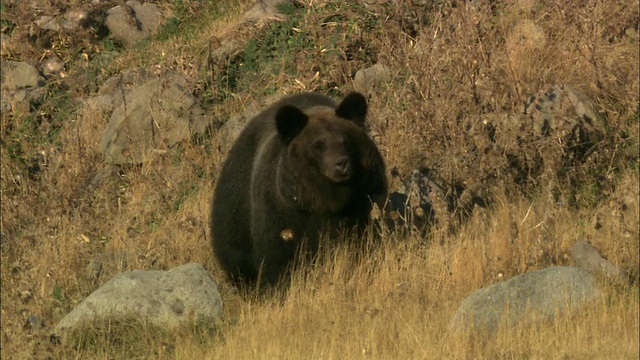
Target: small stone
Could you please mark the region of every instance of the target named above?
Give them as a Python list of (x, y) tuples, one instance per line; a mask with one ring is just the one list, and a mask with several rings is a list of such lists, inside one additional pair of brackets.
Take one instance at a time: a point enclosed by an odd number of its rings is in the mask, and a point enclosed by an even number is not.
[(23, 304), (27, 304), (33, 297), (33, 295), (32, 291), (28, 290), (26, 290), (21, 292), (20, 297)]
[(380, 64), (376, 64), (371, 67), (364, 69), (359, 70), (356, 74), (353, 82), (355, 90), (362, 93), (367, 93), (371, 87), (377, 84), (387, 81), (391, 80), (392, 74), (391, 70), (387, 66)]
[(52, 55), (44, 60), (42, 63), (42, 70), (45, 75), (57, 75), (61, 73), (64, 69), (65, 64), (58, 56)]
[(31, 315), (26, 319), (24, 328), (33, 331), (37, 331), (43, 328), (43, 323), (39, 318), (39, 317), (35, 315)]
[(45, 25), (49, 23), (54, 17), (52, 16), (44, 15), (46, 16), (42, 16), (34, 21), (35, 24), (39, 27), (44, 29)]
[(159, 8), (154, 4), (147, 2), (143, 4), (135, 0), (131, 0), (122, 5), (119, 5), (108, 10), (105, 23), (114, 37), (122, 43), (124, 47), (129, 47), (149, 36), (159, 27), (162, 21), (162, 16)]
[(86, 26), (89, 24), (90, 18), (88, 12), (84, 10), (77, 9), (75, 10), (70, 10), (64, 14), (64, 18), (63, 27), (67, 29), (72, 30), (77, 28)]

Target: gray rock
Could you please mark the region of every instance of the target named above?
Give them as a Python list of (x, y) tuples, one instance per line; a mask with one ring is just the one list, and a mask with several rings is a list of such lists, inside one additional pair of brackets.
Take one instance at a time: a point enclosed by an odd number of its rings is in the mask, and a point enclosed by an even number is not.
[(46, 58), (41, 62), (41, 68), (43, 73), (47, 75), (56, 75), (60, 74), (64, 71), (65, 65), (63, 61), (57, 56), (54, 54)]
[(11, 38), (10, 36), (3, 33), (0, 33), (0, 42), (3, 56), (9, 54), (5, 54), (5, 50), (6, 51), (10, 48), (11, 44)]
[(84, 105), (82, 112), (99, 112), (110, 115), (112, 111), (123, 103), (127, 95), (143, 84), (160, 76), (170, 79), (186, 88), (186, 80), (182, 75), (168, 71), (158, 75), (144, 68), (132, 68), (110, 78), (99, 88), (97, 95), (83, 100)]
[[(503, 113), (492, 113), (483, 115), (479, 117), (471, 117), (466, 125), (468, 131), (479, 133), (487, 133), (488, 128), (495, 128), (495, 141), (502, 146), (511, 146), (517, 141), (513, 140), (519, 136), (553, 139), (553, 142), (564, 145), (563, 153), (575, 151), (571, 148), (580, 148), (594, 142), (607, 132), (608, 125), (606, 119), (596, 110), (597, 106), (584, 94), (569, 84), (557, 84), (529, 95), (525, 102), (524, 113), (507, 114)], [(563, 147), (556, 146), (557, 150)]]
[(3, 111), (10, 110), (13, 102), (20, 102), (26, 99), (30, 92), (39, 87), (43, 86), (46, 83), (44, 78), (37, 69), (25, 62), (3, 61), (1, 68), (2, 77), (1, 84), (2, 100), (1, 107)]
[(562, 91), (569, 101), (573, 106), (577, 116), (591, 124), (604, 130), (606, 129), (608, 125), (605, 118), (596, 110), (596, 105), (585, 95), (574, 87), (568, 84), (560, 84), (555, 87), (558, 88)]
[[(107, 179), (116, 173), (116, 167), (110, 164), (107, 164), (94, 172), (88, 177), (85, 180), (83, 184), (84, 188), (92, 190), (96, 189), (105, 179)], [(88, 269), (86, 274), (92, 274)]]
[(253, 101), (248, 105), (243, 114), (238, 115), (228, 120), (219, 128), (217, 133), (218, 147), (222, 154), (227, 153), (231, 148), (242, 130), (249, 120), (259, 113), (266, 105), (271, 103), (280, 96), (278, 95), (273, 95), (262, 99), (259, 101)]
[(225, 122), (220, 128), (217, 133), (218, 149), (222, 154), (226, 154), (231, 148), (242, 130), (250, 118), (243, 115), (239, 115)]
[(546, 135), (553, 133), (560, 137), (569, 135), (579, 126), (583, 131), (593, 135), (606, 133), (608, 125), (605, 118), (596, 111), (596, 105), (586, 96), (581, 92), (569, 84), (557, 84), (546, 90), (538, 92), (530, 97), (525, 106), (525, 112), (529, 113), (535, 129), (538, 135)]
[(451, 330), (463, 332), (472, 331), (476, 332), (484, 330), (486, 334), (492, 334), (503, 320), (509, 326), (524, 322), (550, 319), (566, 311), (570, 313), (577, 310), (584, 304), (598, 296), (599, 292), (597, 288), (595, 278), (587, 271), (579, 268), (569, 267), (552, 267), (523, 274), (508, 280), (478, 290), (467, 297), (463, 301), (451, 320), (450, 325)]
[(48, 15), (43, 15), (34, 21), (35, 25), (36, 25), (39, 27), (44, 29), (45, 25), (52, 21), (54, 18), (54, 16)]
[(571, 247), (571, 256), (577, 267), (581, 268), (597, 276), (602, 276), (610, 280), (618, 282), (624, 282), (626, 278), (625, 273), (615, 265), (601, 256), (597, 249), (585, 241), (578, 241)]
[(168, 271), (148, 271), (136, 270), (118, 275), (92, 293), (59, 322), (53, 332), (61, 336), (67, 331), (91, 325), (95, 322), (110, 320), (114, 321), (133, 318), (164, 328), (172, 328), (195, 321), (214, 322), (221, 317), (223, 309), (222, 301), (216, 285), (202, 265), (193, 263), (180, 266)]
[(42, 16), (34, 23), (44, 30), (50, 30), (55, 32), (59, 32), (63, 30), (74, 30), (80, 27), (87, 26), (90, 20), (88, 12), (80, 9), (68, 10), (65, 14), (56, 17), (48, 16)]
[(376, 64), (371, 67), (364, 69), (359, 70), (356, 74), (353, 82), (355, 90), (362, 93), (367, 93), (371, 87), (377, 84), (387, 81), (391, 80), (392, 74), (391, 70), (387, 66), (380, 64)]
[(39, 87), (44, 85), (45, 79), (36, 68), (25, 62), (5, 61), (2, 65), (2, 86), (8, 89), (22, 89)]
[[(466, 139), (470, 139), (474, 142), (473, 149), (478, 152), (470, 156), (478, 166), (469, 166), (468, 176), (473, 184), (482, 179), (488, 179), (487, 173), (491, 173), (498, 178), (505, 176), (526, 187), (542, 185), (550, 187), (547, 193), (551, 201), (562, 206), (566, 205), (567, 200), (581, 198), (574, 187), (560, 186), (564, 181), (559, 179), (580, 176), (582, 165), (591, 163), (595, 159), (590, 155), (599, 149), (600, 144), (610, 132), (606, 119), (598, 113), (596, 104), (569, 84), (558, 84), (529, 95), (524, 101), (522, 113), (506, 113), (492, 112), (467, 118), (461, 123)], [(487, 156), (492, 159), (490, 168), (483, 159)], [(479, 99), (493, 96), (492, 94), (480, 95)], [(465, 150), (465, 157), (472, 152)]]
[(278, 5), (286, 2), (290, 2), (290, 0), (258, 0), (248, 7), (242, 15), (241, 22), (257, 22), (272, 19), (277, 19), (279, 14), (277, 7)]
[(186, 79), (178, 73), (168, 71), (156, 77), (147, 74), (136, 77), (135, 88), (121, 78), (114, 85), (110, 93), (99, 95), (104, 97), (90, 104), (108, 112), (113, 108), (108, 125), (102, 139), (101, 148), (106, 162), (112, 164), (142, 163), (150, 160), (157, 154), (163, 153), (179, 142), (187, 140), (194, 134), (203, 134), (209, 124), (204, 111), (195, 98), (185, 89)]
[(32, 331), (37, 331), (42, 329), (44, 324), (43, 323), (41, 319), (36, 315), (31, 314), (25, 321), (24, 327)]
[(128, 0), (125, 4), (117, 6), (108, 10), (105, 22), (113, 37), (120, 41), (125, 47), (129, 47), (142, 40), (155, 32), (162, 22), (162, 15), (160, 9), (154, 4), (147, 2), (143, 4), (135, 0)]
[(87, 11), (80, 9), (74, 9), (66, 12), (63, 17), (64, 18), (63, 27), (70, 29), (75, 29), (79, 27), (83, 27), (89, 25), (90, 19), (89, 14)]

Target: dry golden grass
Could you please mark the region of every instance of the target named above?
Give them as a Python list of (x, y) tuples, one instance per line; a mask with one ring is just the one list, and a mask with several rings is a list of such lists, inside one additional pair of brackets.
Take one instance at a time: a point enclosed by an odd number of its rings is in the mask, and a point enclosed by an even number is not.
[[(68, 113), (55, 144), (33, 141), (32, 134), (16, 135), (29, 122), (27, 106), (16, 114), (2, 113), (1, 218), (2, 358), (224, 358), (308, 358), (613, 359), (639, 358), (638, 289), (639, 264), (638, 223), (638, 1), (586, 1), (575, 4), (523, 1), (516, 4), (486, 1), (420, 6), (408, 1), (390, 4), (350, 5), (328, 1), (304, 1), (291, 50), (272, 60), (275, 66), (233, 89), (209, 83), (212, 75), (205, 65), (210, 38), (230, 31), (248, 2), (219, 2), (224, 11), (214, 14), (198, 2), (184, 2), (194, 15), (194, 31), (182, 30), (162, 41), (152, 41), (133, 51), (123, 51), (96, 77), (101, 78), (135, 65), (175, 69), (197, 80), (200, 97), (216, 85), (231, 94), (208, 107), (214, 122), (242, 112), (253, 99), (305, 89), (335, 94), (349, 91), (354, 71), (378, 62), (391, 67), (395, 79), (370, 89), (371, 125), (388, 165), (405, 174), (419, 165), (429, 166), (451, 183), (479, 184), (491, 172), (502, 176), (491, 188), (493, 207), (476, 213), (453, 234), (437, 227), (429, 237), (393, 235), (373, 245), (355, 261), (354, 250), (345, 245), (329, 253), (312, 271), (297, 273), (290, 290), (280, 298), (259, 300), (238, 295), (215, 264), (209, 242), (209, 209), (217, 172), (225, 154), (219, 154), (216, 137), (182, 145), (142, 166), (115, 168), (99, 183), (90, 186), (92, 177), (104, 169), (98, 146), (108, 119), (99, 113)], [(577, 207), (552, 199), (548, 172), (522, 187), (501, 171), (505, 159), (493, 153), (479, 155), (461, 127), (462, 120), (488, 113), (521, 113), (525, 97), (555, 83), (569, 83), (585, 92), (607, 117), (612, 135), (609, 143), (601, 145), (590, 160), (575, 172), (583, 186), (561, 178), (562, 200), (577, 195)], [(167, 269), (189, 262), (203, 263), (218, 281), (225, 305), (225, 317), (214, 332), (195, 326), (171, 334), (137, 324), (124, 324), (124, 329), (100, 330), (80, 343), (56, 345), (48, 337), (57, 322), (92, 291), (118, 273), (134, 269)], [(603, 297), (576, 315), (537, 325), (501, 330), (492, 339), (464, 338), (447, 332), (448, 322), (463, 298), (480, 287), (535, 269), (571, 263), (567, 255), (572, 244), (585, 238), (632, 277), (629, 287), (602, 283)], [(255, 28), (242, 28), (233, 36), (273, 36), (267, 23)], [(37, 155), (43, 157), (42, 170), (31, 177), (24, 162)], [(100, 277), (86, 271), (93, 259), (107, 259)], [(32, 313), (44, 321), (44, 329), (32, 330), (23, 324)], [(24, 154), (16, 157), (9, 146), (19, 143)], [(37, 50), (30, 48), (16, 54), (31, 54)], [(168, 14), (175, 10), (171, 4), (163, 8)], [(338, 25), (347, 29), (335, 36)], [(43, 126), (30, 128), (37, 135)]]
[[(355, 267), (351, 249), (343, 247), (328, 255), (321, 266), (305, 276), (298, 274), (284, 300), (248, 301), (238, 311), (231, 324), (223, 327), (215, 346), (196, 343), (187, 339), (183, 349), (175, 354), (177, 358), (186, 359), (196, 354), (197, 358), (220, 359), (367, 358), (515, 358), (600, 358), (634, 358), (638, 356), (638, 289), (618, 289), (603, 283), (603, 297), (573, 317), (562, 317), (540, 325), (502, 329), (490, 339), (466, 338), (448, 331), (448, 322), (462, 299), (473, 290), (499, 280), (500, 270), (519, 272), (529, 269), (541, 245), (537, 239), (551, 235), (555, 236), (544, 243), (560, 255), (578, 238), (580, 231), (590, 238), (590, 225), (574, 223), (575, 214), (567, 211), (557, 211), (554, 224), (533, 228), (530, 224), (550, 222), (545, 204), (529, 204), (524, 201), (520, 204), (499, 206), (484, 219), (476, 218), (464, 227), (458, 236), (446, 238), (445, 244), (420, 245), (420, 239), (389, 239), (373, 247)], [(631, 248), (634, 254), (638, 247), (636, 240), (628, 240), (623, 250), (608, 252), (623, 262), (638, 264), (637, 256), (625, 253)], [(513, 239), (508, 224), (511, 212), (520, 220), (529, 213), (521, 227), (527, 235)], [(629, 216), (637, 217), (637, 210), (630, 209)], [(560, 259), (559, 264), (569, 264), (566, 260)], [(605, 241), (613, 243), (617, 236)]]

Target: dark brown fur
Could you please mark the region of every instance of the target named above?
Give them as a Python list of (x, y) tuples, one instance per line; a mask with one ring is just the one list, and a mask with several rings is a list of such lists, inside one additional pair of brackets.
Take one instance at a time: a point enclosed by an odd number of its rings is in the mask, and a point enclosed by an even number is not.
[(362, 95), (355, 93), (348, 95), (339, 105), (329, 98), (318, 94), (306, 93), (286, 97), (271, 106), (251, 120), (230, 151), (217, 183), (212, 209), (212, 231), (214, 252), (223, 267), (233, 280), (255, 283), (261, 273), (261, 284), (274, 285), (288, 270), (304, 239), (311, 254), (317, 250), (319, 235), (328, 231), (330, 236), (335, 235), (340, 228), (363, 228), (368, 222), (372, 201), (381, 202), (386, 197), (387, 185), (383, 160), (374, 143), (365, 133), (366, 102)]

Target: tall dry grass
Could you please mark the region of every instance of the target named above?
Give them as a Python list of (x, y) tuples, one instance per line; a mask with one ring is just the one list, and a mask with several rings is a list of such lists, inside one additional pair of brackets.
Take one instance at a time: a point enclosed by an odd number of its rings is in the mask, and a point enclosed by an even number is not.
[[(500, 204), (484, 217), (476, 217), (463, 227), (459, 235), (445, 237), (444, 244), (422, 244), (419, 238), (391, 238), (372, 246), (367, 254), (355, 266), (353, 250), (346, 246), (328, 253), (321, 264), (309, 273), (298, 273), (283, 300), (248, 300), (241, 308), (230, 325), (223, 327), (214, 346), (186, 341), (176, 353), (176, 358), (239, 359), (427, 358), (467, 359), (524, 358), (543, 359), (561, 357), (581, 359), (634, 358), (638, 356), (638, 287), (621, 289), (609, 284), (601, 284), (603, 296), (573, 317), (564, 316), (542, 324), (502, 328), (488, 340), (480, 336), (468, 338), (448, 330), (448, 322), (463, 298), (475, 289), (534, 268), (547, 261), (535, 257), (558, 253), (557, 265), (568, 265), (570, 261), (563, 256), (573, 242), (583, 236), (597, 240), (596, 245), (606, 248), (613, 261), (637, 264), (637, 239), (620, 242), (620, 235), (604, 238), (594, 236), (590, 224), (575, 222), (576, 214), (566, 210), (558, 210), (550, 218), (547, 204), (521, 201), (516, 204)], [(631, 218), (638, 217), (637, 206), (628, 213)], [(514, 227), (519, 230), (515, 238), (510, 225), (515, 220)], [(621, 246), (617, 252), (606, 243)]]
[[(346, 245), (325, 254), (325, 260), (296, 276), (288, 293), (270, 300), (239, 296), (216, 265), (209, 244), (209, 208), (217, 172), (225, 154), (219, 154), (216, 137), (181, 145), (143, 166), (105, 168), (98, 147), (107, 119), (102, 113), (69, 113), (56, 144), (40, 144), (21, 139), (26, 155), (39, 154), (46, 160), (40, 172), (32, 176), (3, 143), (0, 175), (2, 188), (1, 251), (2, 357), (21, 359), (50, 356), (57, 358), (482, 358), (638, 358), (638, 158), (629, 142), (638, 143), (638, 1), (590, 1), (567, 4), (546, 1), (443, 3), (422, 5), (418, 2), (350, 4), (327, 1), (304, 1), (298, 30), (308, 35), (314, 46), (294, 48), (277, 60), (291, 73), (258, 74), (249, 88), (209, 107), (213, 122), (241, 113), (254, 98), (306, 90), (346, 93), (355, 70), (380, 62), (393, 69), (394, 79), (370, 89), (370, 124), (388, 164), (404, 174), (421, 164), (432, 168), (450, 183), (478, 183), (505, 163), (499, 154), (478, 155), (463, 128), (463, 120), (483, 114), (521, 112), (525, 97), (556, 83), (569, 83), (585, 92), (606, 116), (615, 141), (600, 150), (594, 161), (580, 170), (581, 177), (592, 172), (600, 190), (578, 189), (579, 196), (596, 199), (576, 208), (554, 200), (542, 178), (535, 183), (543, 185), (523, 190), (506, 177), (492, 188), (493, 207), (476, 213), (453, 234), (436, 227), (428, 237), (394, 235), (370, 246), (365, 255), (356, 257)], [(203, 262), (219, 283), (225, 305), (225, 317), (213, 332), (191, 327), (172, 333), (130, 324), (121, 329), (103, 329), (81, 342), (57, 345), (47, 337), (57, 322), (82, 299), (119, 272), (135, 269), (167, 269), (189, 262)], [(567, 254), (572, 243), (586, 238), (610, 260), (632, 276), (628, 288), (602, 283), (603, 297), (576, 315), (537, 325), (501, 330), (492, 339), (462, 338), (447, 331), (448, 322), (462, 299), (476, 289), (524, 272), (550, 266), (572, 264)], [(222, 2), (225, 12), (214, 16), (203, 12), (194, 32), (178, 33), (164, 41), (152, 41), (136, 51), (122, 51), (100, 76), (106, 77), (133, 64), (175, 69), (197, 80), (196, 94), (207, 86), (206, 49), (211, 36), (223, 34), (238, 20), (244, 3)], [(27, 121), (27, 108), (15, 114), (2, 113), (3, 139)], [(242, 29), (232, 36), (262, 36), (268, 24)], [(33, 313), (45, 322), (43, 329), (33, 330), (24, 321)], [(340, 37), (330, 38), (338, 24), (350, 30)], [(88, 264), (93, 260), (106, 264), (98, 275)], [(102, 182), (92, 182), (96, 174), (104, 175)]]

